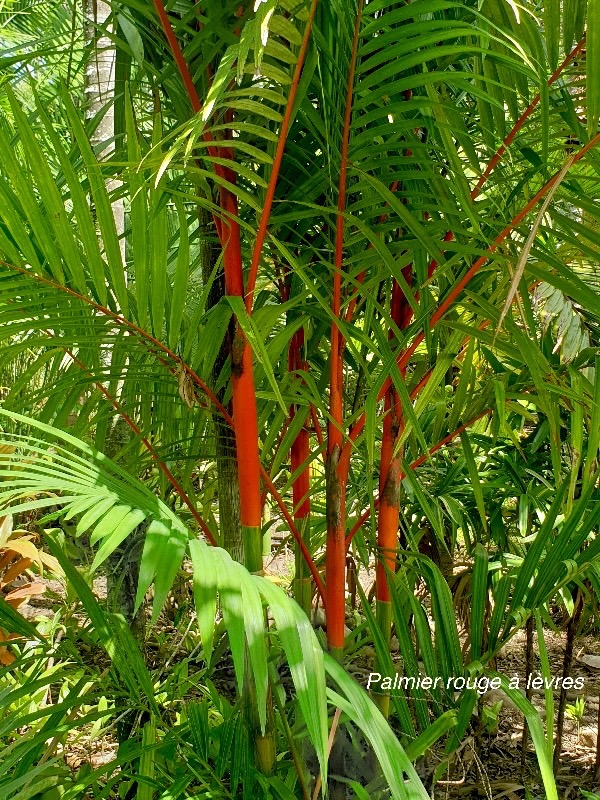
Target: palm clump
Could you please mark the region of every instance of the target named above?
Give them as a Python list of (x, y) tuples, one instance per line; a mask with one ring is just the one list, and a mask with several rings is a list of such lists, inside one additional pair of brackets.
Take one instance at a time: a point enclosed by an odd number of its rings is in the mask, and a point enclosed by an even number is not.
[[(493, 678), (496, 655), (525, 626), (544, 652), (544, 619), (552, 602), (572, 611), (572, 595), (598, 568), (600, 385), (598, 290), (593, 276), (598, 257), (599, 21), (585, 4), (377, 0), (203, 4), (152, 2), (106, 6), (87, 51), (101, 41), (116, 76), (102, 109), (88, 110), (75, 71), (89, 20), (72, 7), (72, 56), (52, 86), (26, 46), (1, 63), (8, 84), (0, 128), (0, 320), (3, 338), (2, 462), (8, 477), (2, 499), (7, 515), (46, 508), (78, 538), (90, 536), (93, 573), (123, 563), (134, 537), (142, 538), (134, 613), (143, 612), (152, 585), (154, 625), (185, 560), (194, 590), (197, 644), (214, 727), (253, 742), (246, 775), (274, 797), (288, 785), (305, 798), (326, 778), (337, 728), (361, 727), (393, 797), (428, 795), (412, 764), (434, 746), (442, 753), (434, 778), (451, 769), (476, 721), (478, 698), (464, 676)], [(134, 641), (118, 610), (104, 611), (51, 532), (46, 539), (77, 592), (137, 714), (144, 753), (135, 776), (141, 798), (169, 782), (160, 744), (187, 735), (188, 716), (177, 709), (182, 729), (169, 727), (173, 708), (143, 662), (145, 641)], [(263, 577), (264, 532), (273, 524), (294, 550), (293, 601)], [(557, 798), (552, 767), (553, 733), (530, 702), (499, 680), (528, 722), (547, 797)], [(375, 644), (377, 674), (403, 673), (405, 692), (363, 691), (346, 667), (365, 641)], [(213, 653), (230, 656), (236, 675), (234, 711), (214, 695)], [(348, 566), (375, 574), (374, 604), (353, 580), (361, 605), (356, 620), (347, 612)], [(294, 737), (308, 737), (318, 757), (308, 775)], [(191, 729), (205, 755), (211, 735), (208, 711)], [(309, 615), (315, 603), (325, 610), (325, 637), (313, 632)], [(279, 671), (286, 660), (293, 678), (291, 697), (280, 690)], [(23, 60), (40, 73), (35, 88), (23, 78)], [(434, 683), (429, 697), (418, 680), (423, 669)], [(393, 638), (399, 642), (401, 663), (390, 655)]]

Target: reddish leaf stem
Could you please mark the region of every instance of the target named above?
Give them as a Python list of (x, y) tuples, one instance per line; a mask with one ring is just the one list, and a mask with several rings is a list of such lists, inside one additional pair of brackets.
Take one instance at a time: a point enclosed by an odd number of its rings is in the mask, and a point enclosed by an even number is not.
[(342, 270), (344, 250), (344, 213), (346, 204), (348, 157), (354, 83), (363, 0), (359, 0), (356, 15), (348, 75), (341, 150), (335, 243), (332, 310), (334, 318), (331, 329), (330, 380), (330, 420), (328, 426), (326, 472), (327, 531), (325, 564), (327, 597), (327, 638), (330, 649), (336, 654), (342, 651), (345, 638), (345, 570), (346, 566), (345, 527), (346, 472), (340, 471), (339, 458), (343, 443), (343, 339), (339, 326), (341, 311)]
[(318, 570), (288, 510), (283, 499), (274, 485), (267, 471), (261, 465), (261, 475), (270, 492), (280, 508), (285, 519), (299, 547), (308, 566), (324, 606), (326, 609), (327, 603), (327, 594)]
[[(187, 507), (211, 545), (217, 546), (217, 543), (210, 529), (183, 488), (158, 454), (154, 447), (146, 436), (142, 435), (142, 431), (132, 418), (127, 414), (122, 405), (106, 388), (101, 382), (96, 381), (92, 373), (86, 365), (67, 347), (60, 345), (61, 349), (67, 354), (75, 365), (92, 378), (93, 385), (109, 402), (128, 426), (140, 440), (158, 467), (163, 473), (177, 494)], [(52, 338), (56, 338), (52, 332), (44, 329), (45, 333)]]
[[(498, 247), (522, 221), (552, 187), (559, 177), (561, 172), (557, 172), (535, 195), (510, 222), (486, 249), (485, 253), (476, 260), (466, 272), (464, 276), (456, 282), (448, 294), (433, 313), (429, 321), (429, 327), (433, 328), (446, 313), (465, 287), (476, 274)], [(400, 371), (406, 368), (413, 354), (424, 339), (424, 333), (420, 332), (409, 346), (398, 356), (397, 365)], [(364, 412), (354, 425), (344, 446), (342, 457), (347, 459), (354, 442), (365, 427), (365, 416)], [(600, 142), (600, 134), (597, 134), (573, 156), (572, 164), (576, 163), (590, 150)], [(392, 381), (389, 376), (384, 382), (378, 396), (379, 401), (383, 398)]]
[[(512, 129), (492, 158), (477, 183), (471, 194), (471, 199), (475, 199), (479, 194), (488, 177), (495, 168), (502, 158), (507, 149), (523, 126), (526, 121), (533, 112), (539, 103), (542, 95), (538, 93), (516, 122)], [(576, 57), (583, 48), (585, 44), (585, 35), (576, 45), (554, 72), (547, 82), (548, 87), (552, 86), (560, 76), (569, 63)]]
[[(0, 260), (0, 265), (34, 279), (39, 282), (63, 292), (88, 305), (101, 314), (108, 317), (118, 324), (126, 328), (151, 344), (170, 358), (181, 368), (198, 387), (228, 423), (233, 427), (233, 420), (222, 404), (206, 384), (189, 365), (166, 345), (132, 321), (106, 307), (101, 305), (68, 287), (25, 268)], [(156, 358), (160, 357), (149, 347), (150, 351)]]
[(194, 113), (198, 113), (202, 107), (195, 85), (176, 36), (174, 32), (169, 18), (162, 0), (153, 0), (154, 5), (160, 20), (164, 33), (169, 45), (190, 101), (191, 106)]

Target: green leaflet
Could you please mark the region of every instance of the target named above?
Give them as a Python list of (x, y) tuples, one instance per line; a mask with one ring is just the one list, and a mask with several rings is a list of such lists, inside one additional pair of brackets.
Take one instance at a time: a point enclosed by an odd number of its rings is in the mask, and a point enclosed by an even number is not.
[(488, 527), (486, 509), (482, 484), (479, 475), (468, 432), (464, 431), (460, 433), (460, 438), (463, 448), (463, 453), (467, 467), (469, 478), (473, 491), (482, 525), (485, 531)]
[(154, 794), (154, 780), (156, 768), (155, 761), (155, 747), (157, 734), (156, 719), (152, 718), (144, 725), (142, 733), (142, 745), (145, 749), (140, 759), (139, 766), (139, 773), (136, 800), (153, 800)]
[(199, 540), (191, 540), (189, 546), (193, 569), (193, 588), (196, 611), (198, 618), (198, 624), (206, 660), (209, 661), (212, 651), (217, 604), (218, 580), (216, 567), (217, 563), (205, 546)]
[[(69, 434), (29, 418), (0, 409), (0, 416), (8, 417), (42, 431), (52, 439), (64, 440), (76, 453), (49, 442), (45, 443), (39, 439), (19, 441), (20, 448), (41, 455), (52, 452), (52, 458), (59, 461), (64, 479), (55, 486), (63, 495), (59, 498), (51, 496), (25, 503), (9, 503), (13, 510), (54, 506), (60, 500), (68, 518), (88, 507), (79, 521), (76, 530), (77, 536), (93, 527), (92, 542), (104, 539), (94, 559), (94, 569), (145, 519), (152, 520), (148, 530), (140, 567), (140, 580), (136, 600), (138, 609), (151, 582), (155, 581), (153, 620), (158, 616), (183, 558), (188, 537), (186, 529), (174, 513), (141, 483), (130, 476), (105, 456)], [(43, 492), (49, 489), (48, 476), (53, 473), (51, 460), (40, 458), (29, 466), (27, 484), (30, 491)], [(6, 469), (7, 477), (15, 486), (21, 484), (23, 473)], [(18, 460), (18, 456), (0, 454), (0, 474), (2, 462)], [(5, 433), (1, 439), (10, 443), (11, 436)], [(4, 491), (4, 497), (11, 497), (12, 493)], [(86, 459), (76, 455), (77, 451), (85, 455)]]
[(482, 543), (477, 543), (474, 552), (474, 561), (472, 583), (470, 632), (471, 646), (471, 658), (474, 662), (481, 657), (482, 649), (482, 642), (488, 590), (488, 554)]
[(276, 624), (278, 635), (287, 658), (294, 682), (297, 698), (310, 735), (311, 741), (316, 750), (324, 783), (327, 775), (327, 712), (324, 655), (309, 620), (295, 601), (286, 596), (282, 590), (267, 580), (255, 577), (260, 592), (267, 602)]
[(111, 278), (111, 285), (123, 314), (128, 315), (128, 301), (123, 260), (121, 254), (118, 235), (110, 199), (100, 165), (95, 156), (77, 112), (70, 98), (65, 91), (63, 95), (65, 110), (87, 171), (106, 257)]
[(597, 133), (598, 121), (600, 117), (600, 87), (594, 77), (600, 71), (600, 5), (594, 0), (588, 0), (587, 7), (586, 42), (586, 97), (588, 132), (590, 137)]
[(139, 577), (135, 605), (136, 611), (140, 606), (146, 593), (154, 580), (154, 588), (152, 622), (156, 620), (163, 607), (183, 559), (188, 538), (188, 534), (183, 527), (171, 524), (169, 520), (153, 519), (148, 526), (145, 536), (144, 547), (140, 562)]
[(59, 544), (48, 534), (46, 540), (51, 552), (59, 562), (67, 578), (75, 589), (80, 600), (91, 620), (102, 644), (111, 658), (133, 699), (138, 700), (144, 696), (150, 707), (156, 709), (153, 683), (137, 644), (123, 619), (117, 615), (107, 615), (99, 605), (92, 591), (79, 573), (73, 566), (63, 552)]
[(329, 701), (340, 708), (354, 722), (359, 726), (371, 744), (376, 754), (383, 773), (389, 785), (394, 800), (414, 800), (418, 798), (428, 800), (429, 796), (404, 750), (379, 710), (370, 699), (364, 689), (357, 684), (331, 656), (325, 654), (325, 668), (330, 677), (335, 681), (341, 694), (328, 688)]
[(547, 800), (559, 800), (552, 767), (551, 746), (550, 742), (550, 751), (543, 731), (539, 713), (518, 689), (510, 688), (509, 681), (505, 676), (490, 672), (490, 676), (500, 678), (502, 690), (524, 715), (527, 722), (538, 760), (546, 793)]

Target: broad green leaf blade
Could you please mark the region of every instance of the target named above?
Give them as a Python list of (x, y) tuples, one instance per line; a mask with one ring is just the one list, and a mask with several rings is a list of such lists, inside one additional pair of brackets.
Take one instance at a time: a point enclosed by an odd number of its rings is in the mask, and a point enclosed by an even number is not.
[(264, 579), (256, 577), (259, 590), (269, 605), (291, 672), (299, 704), (313, 745), (317, 754), (324, 786), (326, 785), (327, 767), (327, 708), (325, 674), (323, 654), (309, 620), (295, 601), (287, 597), (281, 589)]
[(328, 688), (328, 695), (330, 702), (341, 709), (361, 729), (373, 748), (394, 800), (429, 800), (429, 796), (417, 773), (384, 717), (362, 688), (348, 674), (339, 663), (328, 654), (324, 654), (326, 672), (334, 680), (342, 695)]

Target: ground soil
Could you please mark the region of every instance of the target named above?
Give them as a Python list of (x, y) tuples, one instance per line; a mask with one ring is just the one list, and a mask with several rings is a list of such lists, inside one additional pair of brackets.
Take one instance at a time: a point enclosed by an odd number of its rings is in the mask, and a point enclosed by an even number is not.
[[(517, 800), (523, 798), (545, 798), (535, 754), (528, 737), (527, 750), (523, 757), (523, 716), (514, 706), (506, 701), (501, 693), (491, 691), (483, 699), (488, 706), (504, 700), (498, 720), (497, 732), (467, 739), (452, 768), (447, 783), (439, 783), (435, 790), (435, 800), (449, 800), (453, 798), (481, 798)], [(600, 640), (595, 636), (589, 635), (577, 638), (571, 676), (583, 678), (584, 688), (579, 691), (575, 689), (568, 692), (567, 702), (574, 705), (578, 697), (584, 697), (584, 711), (581, 719), (565, 718), (560, 767), (556, 777), (561, 800), (578, 800), (583, 797), (581, 789), (592, 793), (600, 792), (600, 782), (596, 775), (595, 764), (598, 727), (598, 707), (600, 695), (600, 669), (592, 669), (578, 659), (586, 655), (600, 655)], [(521, 686), (525, 686), (525, 632), (517, 633), (503, 649), (497, 660), (496, 670), (510, 678), (517, 675)], [(546, 631), (546, 641), (552, 676), (562, 676), (565, 639), (565, 633)], [(545, 720), (544, 690), (533, 690), (531, 701)], [(539, 674), (539, 658), (536, 650), (534, 661), (534, 673)], [(555, 707), (558, 706), (559, 691), (554, 691)]]

